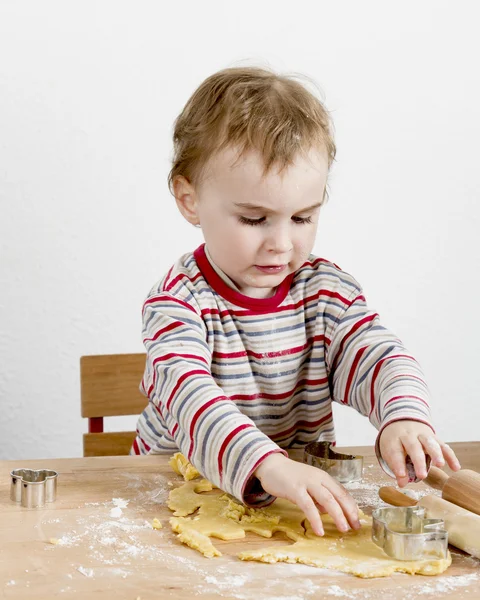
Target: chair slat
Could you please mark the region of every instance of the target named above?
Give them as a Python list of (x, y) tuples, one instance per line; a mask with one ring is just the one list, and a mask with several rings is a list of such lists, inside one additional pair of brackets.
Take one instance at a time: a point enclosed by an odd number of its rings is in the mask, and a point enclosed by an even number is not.
[(144, 371), (146, 354), (119, 354), (117, 355), (102, 355), (82, 356), (80, 362), (81, 384), (81, 413), (83, 417), (103, 417), (140, 414), (148, 403), (147, 398), (140, 392), (139, 387)]
[(104, 456), (116, 456), (129, 454), (130, 449), (137, 433), (133, 432), (108, 432), (104, 433), (92, 434), (88, 433), (83, 435), (83, 453), (85, 457)]

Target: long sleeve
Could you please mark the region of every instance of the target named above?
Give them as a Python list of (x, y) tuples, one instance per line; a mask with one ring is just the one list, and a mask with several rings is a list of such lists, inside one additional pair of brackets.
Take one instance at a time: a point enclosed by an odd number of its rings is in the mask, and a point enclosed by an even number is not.
[[(165, 293), (160, 293), (146, 300), (143, 315), (143, 335), (147, 356), (147, 364), (142, 385), (168, 433), (182, 452), (200, 472), (217, 486), (242, 501), (257, 506), (269, 503), (274, 499), (262, 491), (250, 495), (244, 490), (254, 470), (270, 453), (282, 450), (257, 428), (252, 420), (240, 412), (233, 401), (225, 396), (211, 374), (212, 355), (208, 342), (208, 333), (201, 317), (189, 303)], [(141, 432), (147, 443), (155, 443), (155, 425), (151, 423)]]
[(403, 419), (420, 421), (432, 427), (429, 403), (429, 393), (420, 366), (399, 339), (381, 325), (377, 314), (369, 310), (359, 288), (350, 297), (343, 312), (332, 326), (331, 343), (327, 350), (326, 357), (333, 393), (333, 399), (340, 403), (350, 405), (363, 415), (368, 417), (370, 421), (380, 433), (391, 422)]

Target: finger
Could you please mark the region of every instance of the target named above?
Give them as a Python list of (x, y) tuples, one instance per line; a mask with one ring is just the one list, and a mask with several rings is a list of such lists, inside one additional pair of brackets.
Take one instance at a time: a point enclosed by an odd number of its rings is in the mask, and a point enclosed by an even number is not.
[(433, 436), (420, 434), (418, 438), (423, 447), (425, 452), (431, 457), (432, 463), (436, 466), (442, 468), (445, 464), (445, 459), (444, 461), (442, 450), (439, 443)]
[(457, 471), (462, 468), (461, 467), (460, 463), (454, 452), (449, 445), (441, 441), (439, 441), (444, 457), (447, 463), (452, 470)]
[(323, 524), (321, 519), (320, 514), (313, 500), (310, 496), (306, 490), (296, 498), (295, 503), (304, 513), (310, 524), (314, 532), (318, 536), (324, 536), (324, 531)]
[(404, 447), (399, 439), (394, 439), (388, 449), (384, 450), (383, 458), (393, 472), (397, 480), (399, 487), (403, 487), (408, 484), (409, 481), (406, 468)]
[(340, 506), (351, 527), (354, 529), (361, 529), (361, 524), (359, 518), (359, 511), (358, 506), (351, 494), (339, 483), (335, 479), (331, 478), (323, 482), (324, 487), (332, 494)]
[(344, 532), (348, 531), (350, 528), (346, 518), (341, 507), (331, 492), (323, 485), (315, 484), (310, 484), (307, 489), (310, 495), (317, 503), (324, 507), (335, 523), (338, 530)]
[(425, 479), (427, 476), (427, 471), (425, 453), (422, 445), (417, 437), (411, 437), (407, 438), (401, 438), (405, 450), (414, 465), (415, 473), (418, 479)]

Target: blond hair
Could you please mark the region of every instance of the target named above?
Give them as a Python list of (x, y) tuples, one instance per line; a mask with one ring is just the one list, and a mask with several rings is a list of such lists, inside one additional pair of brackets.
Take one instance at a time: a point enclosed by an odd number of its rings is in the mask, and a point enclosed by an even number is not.
[(181, 175), (194, 185), (199, 181), (203, 170), (210, 158), (220, 151), (229, 147), (239, 147), (240, 155), (251, 150), (259, 151), (263, 158), (265, 174), (276, 164), (281, 170), (292, 163), (296, 155), (316, 147), (326, 150), (330, 167), (334, 159), (336, 151), (330, 117), (322, 102), (303, 85), (292, 77), (279, 75), (265, 68), (251, 67), (226, 68), (209, 77), (195, 90), (175, 122), (173, 135), (174, 149), (172, 167), (168, 178), (169, 188), (173, 193), (173, 180)]

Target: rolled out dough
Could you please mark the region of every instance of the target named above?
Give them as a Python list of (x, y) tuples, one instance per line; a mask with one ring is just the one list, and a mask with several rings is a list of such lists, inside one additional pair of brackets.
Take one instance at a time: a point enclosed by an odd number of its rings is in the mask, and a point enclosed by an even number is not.
[(321, 538), (314, 534), (302, 511), (286, 500), (278, 499), (269, 507), (257, 510), (245, 507), (222, 492), (205, 494), (214, 488), (206, 479), (188, 482), (170, 492), (168, 506), (175, 514), (170, 520), (173, 531), (177, 533), (180, 541), (208, 557), (222, 556), (211, 542), (210, 537), (226, 540), (243, 539), (247, 530), (269, 539), (275, 532), (283, 532), (294, 544), (268, 547), (256, 550), (245, 550), (237, 556), (243, 561), (251, 560), (269, 563), (280, 562), (299, 563), (346, 572), (363, 578), (384, 577), (397, 571), (410, 574), (435, 575), (444, 572), (451, 563), (451, 554), (444, 560), (399, 561), (391, 559), (371, 540), (371, 518), (360, 512), (362, 527), (359, 531), (339, 532), (329, 515), (321, 515), (326, 534)]

